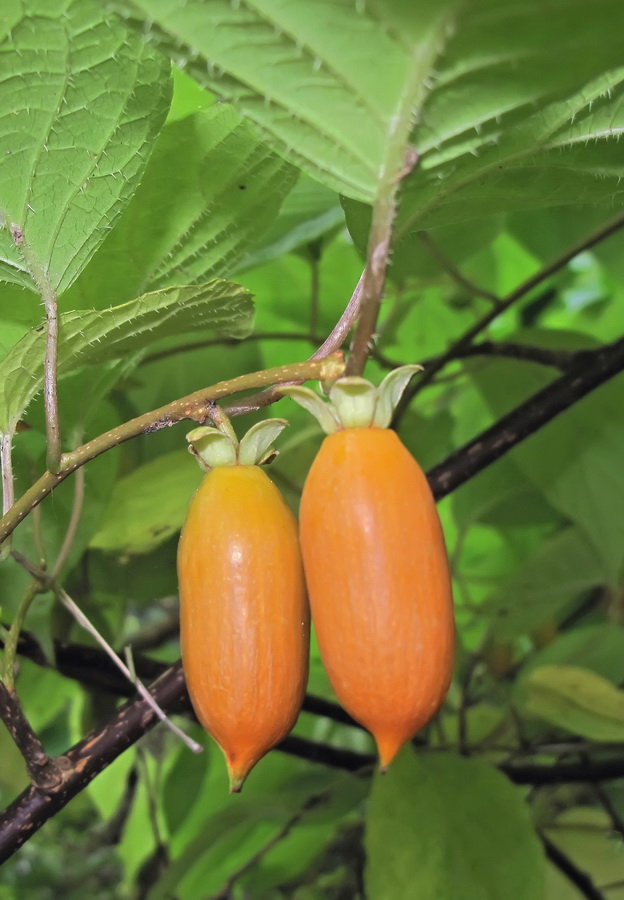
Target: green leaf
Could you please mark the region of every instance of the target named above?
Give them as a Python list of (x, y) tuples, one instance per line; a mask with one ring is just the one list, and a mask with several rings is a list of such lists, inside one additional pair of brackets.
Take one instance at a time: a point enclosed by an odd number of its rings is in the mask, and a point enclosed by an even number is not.
[(545, 8), (539, 0), (477, 0), (456, 10), (453, 4), (387, 2), (355, 6), (346, 0), (331, 4), (331, 28), (315, 2), (280, 4), (267, 0), (249, 5), (158, 0), (117, 1), (117, 6), (137, 19), (193, 77), (223, 97), (234, 101), (287, 156), (348, 197), (372, 203), (396, 112), (410, 78), (410, 66), (418, 58), (420, 84), (427, 87), (412, 110), (417, 123), (413, 140), (421, 155), (420, 167), (406, 181), (406, 192), (398, 221), (398, 235), (503, 211), (584, 202), (611, 204), (624, 190), (619, 184), (623, 166), (616, 141), (624, 126), (620, 36), (624, 25), (624, 11), (619, 0), (596, 0), (589, 18), (585, 2), (570, 0), (563, 22), (558, 7)]
[(125, 555), (149, 553), (179, 530), (183, 524), (190, 499), (202, 480), (203, 474), (196, 462), (188, 452), (181, 450), (151, 460), (117, 482), (99, 529), (90, 542), (89, 547)]
[(367, 853), (366, 886), (368, 900), (413, 900), (417, 898), (443, 900), (495, 900), (512, 897), (516, 900), (534, 900), (542, 896), (544, 871), (543, 854), (520, 791), (492, 767), (476, 759), (467, 759), (444, 753), (416, 755), (408, 748), (398, 758), (386, 775), (375, 777), (370, 799), (365, 840)]
[(407, 4), (401, 0), (387, 0), (379, 4), (336, 2), (320, 8), (316, 2), (281, 3), (265, 0), (249, 5), (220, 0), (206, 4), (203, 0), (116, 0), (114, 6), (134, 19), (139, 27), (148, 29), (151, 39), (171, 54), (200, 83), (234, 104), (261, 129), (283, 154), (335, 190), (364, 201), (372, 202), (396, 123), (396, 115), (414, 83), (419, 96), (414, 98), (413, 116), (417, 116), (447, 36), (455, 3), (451, 0)]
[[(621, 396), (623, 379), (619, 377), (604, 385), (563, 413), (512, 451), (511, 457), (533, 484), (543, 492), (549, 504), (579, 525), (603, 561), (605, 580), (617, 586), (624, 561), (624, 542), (620, 539), (624, 529), (624, 504), (620, 501), (624, 487), (624, 473), (620, 459), (624, 436), (624, 417), (622, 413)], [(495, 415), (500, 416), (548, 383), (552, 378), (540, 366), (511, 360), (499, 360), (475, 368), (470, 374)], [(536, 330), (522, 333), (509, 339), (543, 346), (547, 340), (553, 348), (587, 346), (587, 340), (582, 336)]]
[(546, 6), (539, 0), (480, 0), (467, 6), (445, 55), (437, 63), (434, 86), (414, 140), (421, 153), (421, 166), (407, 181), (397, 227), (397, 238), (416, 229), (436, 227), (510, 211), (568, 204), (602, 204), (606, 209), (624, 198), (624, 188), (620, 183), (624, 168), (618, 141), (624, 127), (624, 72), (618, 37), (624, 27), (624, 8), (618, 0), (596, 0), (589, 17), (584, 0), (569, 0), (563, 20), (559, 8)]
[[(586, 873), (607, 900), (622, 900), (622, 885), (624, 881), (624, 862), (621, 842), (615, 833), (612, 817), (606, 810), (583, 805), (569, 808), (560, 813), (544, 830), (549, 839), (554, 842), (568, 859), (576, 865), (581, 872)], [(558, 892), (547, 894), (547, 900), (580, 900), (582, 896), (575, 887), (565, 894), (563, 886)], [(570, 886), (571, 882), (566, 878), (564, 883)], [(622, 807), (617, 803), (618, 812)], [(609, 789), (609, 797), (614, 792)]]
[(611, 682), (587, 669), (571, 666), (546, 665), (534, 669), (523, 682), (524, 699), (521, 706), (525, 713), (542, 719), (567, 731), (596, 741), (613, 742), (624, 742), (624, 691), (618, 690)]
[(318, 240), (344, 225), (344, 214), (336, 193), (303, 173), (297, 183), (287, 196), (282, 206), (277, 220), (257, 244), (252, 245), (248, 253), (235, 268), (235, 272), (255, 267), (304, 245)]
[[(96, 363), (111, 360), (150, 346), (160, 339), (175, 333), (184, 333), (203, 327), (213, 329), (219, 334), (242, 338), (250, 331), (253, 309), (249, 294), (239, 285), (217, 280), (204, 285), (166, 289), (148, 294), (116, 307), (101, 311), (79, 310), (63, 313), (60, 318), (59, 361), (58, 371), (62, 374), (86, 363)], [(9, 353), (0, 365), (0, 431), (7, 432), (13, 427), (31, 400), (43, 386), (43, 363), (45, 352), (45, 328), (40, 326), (28, 333)]]
[(503, 581), (483, 605), (482, 612), (492, 618), (497, 641), (503, 642), (527, 633), (558, 612), (582, 593), (592, 587), (604, 583), (605, 577), (604, 568), (595, 550), (578, 529), (570, 527), (545, 540), (523, 563), (519, 570)]
[(614, 683), (624, 682), (624, 628), (614, 623), (607, 623), (574, 628), (559, 635), (555, 640), (532, 655), (522, 669), (515, 686), (520, 689), (523, 680), (534, 669), (542, 666), (557, 665), (575, 666), (590, 670)]
[[(502, 216), (493, 215), (485, 219), (462, 222), (430, 229), (428, 234), (441, 256), (454, 266), (460, 265), (491, 242), (501, 229), (503, 224)], [(410, 277), (425, 279), (440, 275), (444, 270), (437, 258), (430, 251), (418, 232), (410, 229), (394, 242), (390, 264), (390, 274), (395, 281), (401, 282)], [(349, 232), (362, 256), (366, 257), (371, 219), (371, 207), (353, 200), (343, 199), (343, 205)]]
[[(0, 107), (0, 215), (7, 227), (0, 229), (0, 278), (35, 288), (27, 268), (43, 270), (58, 293), (67, 289), (103, 240), (141, 178), (153, 142), (165, 118), (171, 95), (169, 63), (155, 48), (116, 19), (102, 13), (101, 4), (88, 0), (14, 0), (0, 22), (0, 80), (4, 85)], [(23, 233), (25, 245), (18, 247), (10, 235)]]
[(143, 292), (171, 285), (198, 283), (229, 274), (250, 246), (273, 224), (283, 200), (297, 180), (297, 170), (271, 151), (231, 105), (222, 103), (165, 126), (158, 140), (142, 181), (121, 219), (66, 301), (80, 307), (100, 307), (134, 297)]

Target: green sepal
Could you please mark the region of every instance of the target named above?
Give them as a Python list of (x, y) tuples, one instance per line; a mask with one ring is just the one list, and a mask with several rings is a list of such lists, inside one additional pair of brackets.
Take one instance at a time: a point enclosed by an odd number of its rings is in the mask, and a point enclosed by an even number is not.
[(370, 382), (363, 378), (355, 376), (349, 376), (337, 380), (332, 386), (329, 393), (329, 398), (336, 412), (338, 419), (344, 428), (367, 428), (372, 426), (377, 400), (377, 390)]
[(422, 366), (415, 364), (401, 366), (389, 373), (382, 381), (377, 390), (377, 401), (372, 423), (375, 427), (388, 428), (391, 422), (396, 408), (408, 384), (415, 373), (423, 370)]
[(201, 426), (188, 433), (185, 437), (189, 443), (189, 451), (199, 460), (200, 464), (205, 471), (218, 466), (232, 466), (238, 463), (238, 446), (229, 435), (224, 434), (220, 429), (208, 426)]
[(318, 395), (310, 389), (305, 387), (292, 385), (284, 385), (275, 388), (275, 392), (290, 397), (315, 417), (326, 434), (330, 434), (334, 433), (340, 429), (340, 422), (330, 406)]
[(378, 388), (362, 377), (350, 376), (338, 378), (332, 385), (329, 391), (329, 402), (325, 402), (321, 397), (308, 388), (299, 386), (282, 386), (275, 388), (276, 392), (289, 396), (313, 415), (317, 420), (326, 434), (331, 434), (343, 428), (389, 428), (394, 411), (413, 375), (422, 369), (421, 365), (412, 364), (399, 367), (388, 374)]
[(261, 465), (274, 457), (277, 453), (271, 446), (283, 429), (289, 425), (288, 420), (274, 418), (261, 421), (252, 426), (240, 441), (238, 453), (238, 463), (244, 466)]
[(207, 471), (215, 467), (240, 465), (245, 466), (263, 465), (271, 461), (278, 453), (270, 446), (284, 428), (289, 424), (285, 419), (269, 419), (261, 421), (252, 426), (239, 442), (229, 420), (223, 414), (219, 419), (219, 427), (201, 426), (194, 429), (186, 435), (190, 451), (198, 460), (203, 469)]

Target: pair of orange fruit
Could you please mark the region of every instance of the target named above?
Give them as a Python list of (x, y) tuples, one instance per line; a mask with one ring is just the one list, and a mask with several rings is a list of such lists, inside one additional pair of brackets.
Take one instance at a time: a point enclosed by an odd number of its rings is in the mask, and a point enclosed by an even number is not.
[(182, 660), (190, 697), (199, 720), (224, 751), (233, 792), (239, 791), (249, 771), (267, 751), (287, 735), (297, 719), (307, 683), (309, 647), (309, 607), (314, 622), (320, 653), (333, 689), (344, 708), (375, 736), (382, 768), (386, 768), (402, 745), (428, 722), (443, 701), (452, 677), (454, 632), (450, 578), (442, 530), (425, 474), (389, 426), (394, 408), (416, 367), (401, 367), (386, 377), (378, 389), (362, 378), (341, 378), (331, 387), (328, 404), (307, 388), (290, 387), (282, 389), (316, 415), (327, 434), (301, 492), (300, 528), (282, 496), (260, 465), (273, 455), (269, 447), (287, 422), (269, 419), (253, 427), (239, 443), (226, 420), (221, 428), (197, 428), (188, 435), (191, 448), (209, 472), (191, 502), (178, 549), (178, 572), (180, 589)]

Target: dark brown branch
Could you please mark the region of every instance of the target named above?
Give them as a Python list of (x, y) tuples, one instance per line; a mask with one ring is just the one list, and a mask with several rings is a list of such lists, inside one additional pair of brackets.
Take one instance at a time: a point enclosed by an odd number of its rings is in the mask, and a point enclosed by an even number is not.
[[(624, 338), (615, 343), (577, 357), (572, 369), (428, 473), (437, 498), (446, 495), (581, 398), (624, 368)], [(155, 724), (157, 718), (144, 701), (134, 700), (122, 709), (110, 722), (68, 751), (69, 769), (61, 787), (44, 793), (33, 787), (26, 791), (0, 816), (0, 860), (10, 855), (35, 831), (104, 768)], [(624, 776), (624, 758), (587, 765), (560, 764), (555, 766), (502, 766), (504, 772), (517, 784), (552, 784), (573, 781), (600, 781)], [(153, 689), (154, 698), (167, 711), (180, 708), (185, 696), (181, 669), (177, 666), (160, 677)], [(369, 757), (351, 753), (348, 765), (363, 766), (370, 764)], [(282, 749), (293, 751), (303, 745), (292, 745), (293, 738)]]
[[(500, 342), (484, 341), (465, 348), (458, 353), (457, 359), (479, 356), (502, 357), (532, 362), (562, 370), (566, 370), (574, 361), (577, 354), (573, 351), (548, 349), (529, 345), (525, 345), (512, 342)], [(427, 369), (427, 360), (421, 364)]]
[(581, 893), (588, 900), (605, 900), (603, 893), (597, 889), (590, 877), (576, 866), (545, 834), (541, 833), (540, 836), (546, 856), (549, 860)]
[(592, 391), (619, 373), (624, 369), (624, 337), (598, 350), (576, 355), (574, 365), (563, 375), (496, 422), (493, 426), (453, 453), (437, 466), (428, 472), (429, 481), (436, 499), (441, 499), (482, 470)]
[(291, 755), (316, 763), (352, 772), (357, 772), (368, 767), (374, 767), (377, 761), (376, 756), (335, 747), (291, 735), (281, 742), (276, 749)]
[[(44, 791), (33, 785), (24, 792), (0, 814), (0, 864), (4, 861), (50, 818), (66, 805), (69, 800), (83, 789), (104, 769), (159, 721), (154, 711), (143, 699), (128, 702), (104, 725), (94, 730), (59, 759), (64, 768), (64, 776), (60, 783)], [(178, 711), (185, 696), (184, 681), (180, 665), (166, 671), (150, 688), (152, 695), (160, 706), (170, 713)]]
[(38, 788), (45, 789), (53, 787), (61, 782), (63, 775), (63, 765), (59, 761), (50, 758), (23, 711), (17, 695), (0, 680), (0, 716), (24, 759), (31, 779)]
[(515, 764), (509, 763), (502, 764), (500, 768), (514, 784), (539, 786), (546, 785), (557, 785), (571, 783), (592, 783), (619, 779), (624, 777), (624, 757), (619, 756), (611, 759), (594, 761), (586, 761), (573, 763), (563, 762), (552, 765)]
[[(40, 827), (126, 749), (137, 741), (159, 721), (154, 712), (143, 699), (128, 702), (109, 722), (93, 731), (58, 760), (63, 772), (62, 782), (44, 791), (33, 785), (0, 814), (0, 863), (7, 859)], [(600, 781), (624, 777), (624, 757), (591, 763), (545, 766), (504, 764), (501, 768), (514, 783), (534, 785)], [(277, 749), (314, 762), (356, 772), (374, 762), (373, 756), (323, 745), (291, 735)], [(180, 664), (169, 669), (150, 687), (150, 691), (161, 708), (171, 714), (188, 711), (188, 699)]]
[[(54, 668), (61, 674), (93, 689), (109, 692), (122, 697), (130, 697), (136, 694), (135, 688), (120, 671), (102, 649), (78, 643), (68, 643), (54, 641)], [(339, 723), (358, 728), (363, 727), (337, 704), (314, 695), (306, 694), (302, 708), (304, 712), (328, 718)], [(140, 680), (150, 682), (162, 675), (168, 668), (167, 664), (141, 654), (133, 654), (133, 663), (136, 674)], [(17, 648), (19, 654), (42, 666), (51, 666), (38, 642), (28, 631), (21, 633)], [(4, 645), (0, 639), (0, 648)]]

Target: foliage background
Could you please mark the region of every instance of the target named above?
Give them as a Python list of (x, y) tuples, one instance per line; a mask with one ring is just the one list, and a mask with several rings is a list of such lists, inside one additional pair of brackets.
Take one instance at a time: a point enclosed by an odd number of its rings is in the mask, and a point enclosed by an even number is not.
[[(444, 368), (430, 365), (397, 426), (423, 468), (430, 468), (563, 372), (572, 361), (624, 334), (622, 99), (624, 8), (618, 0), (556, 4), (478, 0), (467, 2), (311, 0), (239, 2), (158, 0), (102, 5), (86, 0), (9, 0), (0, 13), (0, 203), (6, 228), (0, 230), (0, 429), (12, 443), (17, 498), (46, 467), (46, 422), (42, 397), (46, 302), (54, 295), (61, 315), (58, 390), (64, 453), (133, 417), (201, 388), (249, 372), (304, 359), (333, 330), (362, 272), (373, 208), (410, 135), (422, 158), (402, 186), (384, 301), (367, 375), (376, 381), (393, 365), (444, 358)], [(328, 751), (315, 763), (305, 742), (272, 752), (252, 773), (241, 798), (229, 798), (221, 756), (188, 717), (178, 722), (206, 747), (195, 757), (161, 726), (120, 756), (2, 868), (1, 900), (85, 897), (202, 900), (209, 897), (333, 897), (552, 900), (624, 897), (621, 779), (512, 784), (506, 772), (517, 762), (548, 767), (622, 760), (624, 741), (624, 507), (622, 377), (615, 377), (444, 499), (439, 505), (453, 570), (459, 642), (456, 679), (443, 711), (383, 779), (339, 766)], [(14, 533), (13, 548), (50, 568), (61, 554), (60, 581), (111, 644), (169, 664), (177, 659), (175, 550), (184, 511), (200, 477), (178, 426), (142, 435), (92, 460), (53, 492)], [(119, 697), (103, 687), (101, 658), (74, 678), (60, 672), (60, 646), (93, 643), (48, 593), (40, 593), (24, 624), (40, 651), (20, 656), (16, 688), (26, 714), (50, 755), (60, 754), (115, 710)], [(271, 473), (294, 508), (321, 435), (306, 415), (284, 400), (277, 407), (292, 423)], [(304, 711), (294, 736), (353, 754), (349, 768), (367, 763), (373, 742), (360, 728)], [(9, 804), (29, 783), (23, 760), (5, 729), (0, 732), (0, 800)], [(2, 624), (11, 627), (33, 577), (9, 558), (0, 568)], [(331, 701), (332, 693), (313, 645), (309, 693)], [(547, 276), (544, 267), (578, 243), (579, 252)], [(588, 237), (616, 216), (613, 234), (591, 246)], [(492, 323), (462, 347), (453, 346), (487, 316)], [(62, 550), (73, 510), (80, 510), (80, 527)], [(538, 272), (545, 273), (528, 292), (516, 290)]]

